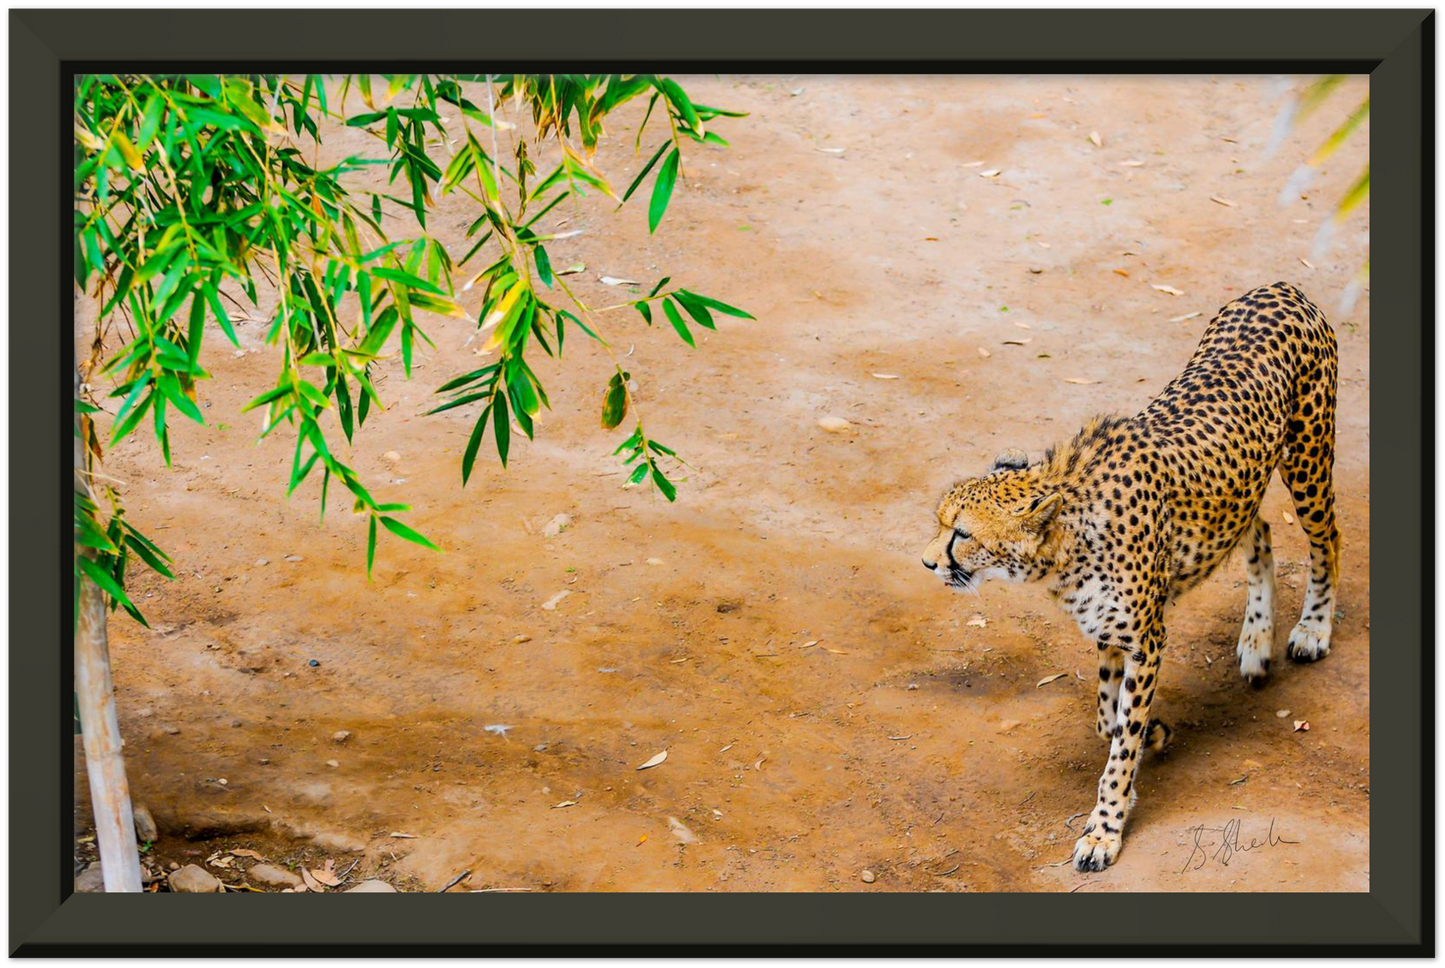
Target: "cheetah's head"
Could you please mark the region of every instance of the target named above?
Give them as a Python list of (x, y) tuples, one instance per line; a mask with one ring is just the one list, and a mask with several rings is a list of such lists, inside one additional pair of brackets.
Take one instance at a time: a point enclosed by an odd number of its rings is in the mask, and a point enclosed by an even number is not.
[(1030, 468), (1025, 454), (1012, 448), (999, 455), (988, 474), (956, 483), (944, 494), (937, 507), (938, 533), (926, 547), (922, 557), (924, 567), (939, 576), (950, 589), (975, 591), (986, 578), (1020, 581), (1037, 574), (1038, 556), (1049, 527), (1062, 505), (1062, 495), (1041, 488), (1037, 468)]

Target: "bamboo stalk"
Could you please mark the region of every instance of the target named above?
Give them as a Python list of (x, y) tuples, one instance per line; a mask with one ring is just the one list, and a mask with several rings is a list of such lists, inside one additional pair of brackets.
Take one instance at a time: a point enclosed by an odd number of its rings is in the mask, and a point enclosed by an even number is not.
[[(75, 641), (75, 684), (104, 885), (107, 892), (141, 892), (142, 887), (131, 800), (126, 774), (108, 649), (107, 610), (104, 592), (85, 575), (79, 575), (79, 605)], [(85, 477), (83, 441), (78, 437), (75, 442), (76, 487), (89, 495), (89, 487)], [(76, 553), (93, 554), (89, 549), (78, 548)], [(80, 377), (77, 369), (76, 388), (78, 396)]]

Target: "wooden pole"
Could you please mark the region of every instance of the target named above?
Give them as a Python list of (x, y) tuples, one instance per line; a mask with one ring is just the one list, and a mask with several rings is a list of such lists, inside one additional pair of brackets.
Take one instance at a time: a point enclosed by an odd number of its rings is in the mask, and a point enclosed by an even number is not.
[[(79, 604), (75, 643), (75, 684), (104, 885), (107, 892), (141, 892), (142, 887), (131, 799), (126, 776), (108, 648), (107, 609), (104, 592), (83, 573), (76, 578), (79, 583)], [(85, 473), (84, 443), (78, 436), (75, 442), (76, 488), (87, 495), (91, 493)], [(77, 547), (77, 553), (94, 555), (91, 549)], [(75, 379), (78, 398), (80, 379), (78, 368)]]

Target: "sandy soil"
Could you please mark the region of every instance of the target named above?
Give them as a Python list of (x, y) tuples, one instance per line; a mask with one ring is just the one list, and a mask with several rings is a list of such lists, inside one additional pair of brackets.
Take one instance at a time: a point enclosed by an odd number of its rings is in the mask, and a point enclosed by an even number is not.
[[(470, 868), (464, 888), (571, 890), (1361, 891), (1369, 888), (1369, 298), (1341, 315), (1338, 296), (1366, 255), (1366, 211), (1308, 268), (1314, 231), (1367, 157), (1367, 134), (1344, 150), (1304, 198), (1279, 208), (1279, 188), (1331, 123), (1317, 118), (1266, 160), (1278, 86), (1265, 78), (705, 78), (687, 80), (696, 99), (752, 112), (724, 127), (733, 149), (694, 148), (664, 229), (649, 239), (643, 201), (614, 216), (604, 204), (554, 213), (585, 233), (551, 248), (553, 265), (587, 264), (578, 289), (597, 306), (618, 301), (597, 277), (675, 278), (755, 312), (758, 322), (726, 321), (695, 350), (623, 313), (603, 320), (638, 380), (648, 429), (694, 465), (676, 505), (628, 488), (596, 418), (608, 359), (578, 336), (562, 365), (538, 365), (553, 397), (534, 444), (515, 442), (509, 471), (485, 459), (465, 491), (458, 471), (471, 413), (423, 417), (433, 388), (474, 360), (466, 323), (436, 319), (414, 383), (390, 372), (382, 388), (392, 405), (360, 433), (350, 459), (381, 498), (414, 503), (413, 523), (445, 546), (441, 555), (385, 541), (371, 586), (364, 580), (364, 526), (341, 507), (317, 525), (319, 481), (285, 501), (286, 435), (254, 445), (255, 422), (237, 411), (275, 372), (260, 322), (242, 326), (243, 357), (217, 338), (208, 346), (207, 426), (175, 425), (175, 469), (163, 471), (152, 439), (117, 447), (106, 469), (125, 482), (133, 519), (179, 558), (180, 581), (139, 581), (153, 633), (122, 618), (113, 624), (116, 677), (133, 787), (163, 830), (154, 857), (187, 864), (230, 846), (308, 862), (326, 856), (405, 886), (435, 889)], [(1259, 692), (1239, 679), (1232, 654), (1244, 600), (1242, 565), (1227, 567), (1173, 610), (1159, 710), (1178, 730), (1172, 752), (1145, 765), (1124, 852), (1114, 869), (1085, 877), (1070, 870), (1071, 817), (1089, 808), (1105, 752), (1092, 730), (1092, 649), (1038, 587), (985, 586), (980, 597), (952, 595), (917, 563), (938, 491), (1011, 445), (1038, 453), (1097, 411), (1135, 412), (1183, 366), (1210, 314), (1244, 289), (1283, 278), (1298, 282), (1334, 320), (1341, 356), (1337, 483), (1345, 542), (1341, 613), (1331, 657), (1313, 668), (1283, 663)], [(1308, 551), (1277, 481), (1266, 502), (1281, 573), (1279, 649), (1299, 607)], [(638, 168), (629, 143), (641, 110), (626, 112), (601, 163), (623, 185)], [(456, 198), (435, 221), (438, 235), (460, 253), (470, 204)], [(1217, 830), (1234, 821), (1241, 852), (1222, 851)], [(89, 798), (77, 753), (77, 811), (85, 824)], [(352, 131), (326, 149), (340, 157), (361, 145)], [(541, 529), (560, 512), (574, 523), (551, 539)], [(853, 422), (843, 435), (818, 429), (824, 415)], [(665, 749), (661, 767), (635, 769)]]

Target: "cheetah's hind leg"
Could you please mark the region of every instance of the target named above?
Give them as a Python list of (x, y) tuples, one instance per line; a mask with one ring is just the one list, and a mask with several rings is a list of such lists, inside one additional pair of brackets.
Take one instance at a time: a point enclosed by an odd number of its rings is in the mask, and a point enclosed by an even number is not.
[(1340, 535), (1336, 521), (1335, 494), (1333, 484), (1336, 365), (1332, 353), (1321, 362), (1315, 385), (1305, 392), (1290, 423), (1280, 473), (1295, 503), (1295, 514), (1310, 543), (1310, 577), (1300, 620), (1289, 636), (1286, 654), (1294, 662), (1314, 662), (1329, 655), (1338, 586)]
[(1252, 685), (1261, 687), (1268, 675), (1272, 651), (1274, 630), (1275, 567), (1271, 546), (1269, 525), (1257, 514), (1251, 524), (1246, 562), (1248, 579), (1247, 603), (1237, 648), (1241, 675)]

